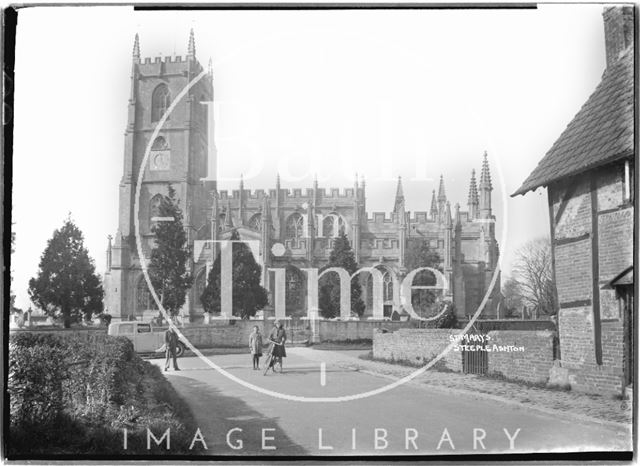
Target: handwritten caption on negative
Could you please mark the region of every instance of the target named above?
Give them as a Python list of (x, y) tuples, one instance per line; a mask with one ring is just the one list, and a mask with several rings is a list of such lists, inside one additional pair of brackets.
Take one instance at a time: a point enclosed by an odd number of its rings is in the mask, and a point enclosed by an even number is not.
[(449, 335), (449, 340), (457, 344), (453, 346), (453, 351), (473, 351), (496, 352), (524, 352), (525, 350), (524, 346), (506, 345), (491, 343), (492, 337), (487, 334), (465, 334), (461, 335)]

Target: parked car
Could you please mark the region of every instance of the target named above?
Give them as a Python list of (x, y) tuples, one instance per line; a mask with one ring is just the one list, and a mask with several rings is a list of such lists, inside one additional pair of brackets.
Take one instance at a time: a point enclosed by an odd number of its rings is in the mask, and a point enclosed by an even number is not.
[[(155, 327), (150, 323), (146, 322), (128, 321), (110, 323), (108, 330), (108, 334), (112, 336), (122, 336), (132, 340), (136, 353), (157, 353), (165, 344), (165, 336), (166, 328), (159, 327)], [(176, 353), (179, 358), (185, 351), (185, 346), (180, 340), (177, 345)]]

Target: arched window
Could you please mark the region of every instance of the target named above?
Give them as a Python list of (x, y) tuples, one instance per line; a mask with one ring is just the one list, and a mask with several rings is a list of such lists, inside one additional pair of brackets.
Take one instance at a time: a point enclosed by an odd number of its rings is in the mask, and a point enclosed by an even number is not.
[(329, 216), (324, 218), (322, 228), (322, 236), (327, 238), (334, 237), (334, 233), (335, 217), (333, 216)]
[(306, 277), (296, 266), (287, 266), (285, 272), (286, 290), (285, 307), (287, 315), (301, 315), (304, 313), (306, 300)]
[(261, 214), (259, 213), (254, 215), (249, 219), (248, 227), (252, 229), (257, 231), (261, 231), (262, 227), (262, 221)]
[(206, 272), (206, 268), (202, 268), (196, 276), (195, 283), (195, 302), (201, 306), (201, 300), (200, 298), (202, 295), (206, 286), (206, 279), (207, 281)]
[(163, 83), (157, 86), (154, 90), (152, 96), (151, 121), (154, 122), (160, 120), (170, 106), (171, 100), (169, 92), (167, 85)]
[(154, 217), (160, 217), (160, 207), (162, 203), (163, 197), (161, 194), (157, 194), (150, 199), (149, 208), (149, 223), (150, 227), (152, 226)]
[(286, 223), (286, 227), (285, 231), (287, 239), (293, 239), (297, 240), (303, 237), (303, 220), (302, 216), (298, 213), (294, 213), (289, 216)]
[(383, 275), (383, 299), (385, 302), (393, 300), (393, 279), (389, 271), (385, 271)]
[(151, 150), (168, 150), (169, 148), (168, 144), (163, 136), (158, 136), (154, 141), (152, 145)]
[(148, 288), (147, 282), (144, 277), (141, 277), (138, 282), (136, 289), (136, 308), (139, 313), (143, 311), (150, 310), (157, 310), (158, 308), (156, 303)]
[[(328, 238), (337, 237), (341, 231), (345, 231), (345, 222), (342, 217), (334, 212), (330, 214), (323, 219), (322, 230), (322, 236)], [(336, 226), (336, 221), (337, 223), (337, 229)]]

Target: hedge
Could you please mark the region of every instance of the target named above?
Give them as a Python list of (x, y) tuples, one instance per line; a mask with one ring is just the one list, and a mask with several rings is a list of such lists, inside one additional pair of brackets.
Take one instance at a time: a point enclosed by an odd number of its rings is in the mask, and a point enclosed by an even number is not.
[[(91, 341), (75, 338), (62, 338), (49, 334), (20, 333), (12, 335), (9, 346), (9, 370), (8, 389), (10, 404), (10, 428), (7, 453), (23, 459), (35, 454), (92, 454), (180, 453), (180, 446), (189, 445), (189, 441), (179, 441), (191, 437), (195, 431), (193, 415), (186, 404), (177, 394), (157, 367), (141, 359), (135, 352), (131, 341), (123, 337), (115, 338), (104, 334)], [(170, 452), (157, 448), (146, 451), (146, 426), (157, 430), (171, 428), (172, 448)], [(122, 432), (125, 427), (129, 433), (127, 451), (122, 448)]]

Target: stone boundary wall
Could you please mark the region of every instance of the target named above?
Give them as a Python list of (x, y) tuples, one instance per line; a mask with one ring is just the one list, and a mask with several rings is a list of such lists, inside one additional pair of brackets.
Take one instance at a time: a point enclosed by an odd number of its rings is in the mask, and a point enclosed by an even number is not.
[[(548, 330), (534, 331), (525, 331), (511, 330), (509, 331), (492, 331), (488, 333), (489, 339), (488, 346), (491, 351), (486, 352), (488, 366), (487, 375), (500, 375), (507, 379), (538, 383), (547, 383), (554, 362), (553, 347), (554, 333)], [(392, 333), (374, 332), (373, 347), (373, 358), (391, 361), (404, 361), (419, 365), (426, 363), (442, 352), (451, 342), (450, 336), (459, 333), (461, 329), (400, 329)], [(461, 373), (463, 353), (454, 346), (441, 360), (444, 367)], [(500, 351), (500, 346), (507, 347), (523, 348), (523, 351)], [(462, 340), (459, 344), (464, 345), (466, 341)], [(468, 343), (474, 345), (478, 343)]]
[[(547, 383), (550, 370), (553, 366), (554, 359), (553, 350), (554, 333), (548, 330), (538, 331), (525, 331), (511, 330), (509, 331), (492, 331), (488, 333), (489, 339), (488, 346), (491, 350), (488, 354), (488, 374), (501, 375), (508, 379), (524, 381), (534, 383)], [(501, 346), (504, 350), (508, 347), (522, 348), (522, 351), (500, 351)]]
[[(254, 326), (258, 326), (265, 340), (273, 326), (273, 320), (213, 320), (210, 324), (188, 325), (179, 328), (194, 346), (201, 348), (224, 347), (248, 347), (249, 336)], [(392, 331), (417, 325), (418, 323), (394, 321), (336, 321), (318, 320), (319, 342), (342, 342), (368, 340), (373, 340), (374, 330), (381, 329)], [(16, 332), (54, 333), (60, 336), (78, 336), (83, 339), (90, 340), (100, 334), (106, 335), (106, 327), (98, 328), (76, 328), (68, 329), (56, 328), (11, 330)], [(310, 341), (312, 335), (309, 321), (301, 320), (283, 320), (289, 343), (299, 343)]]
[(319, 335), (321, 341), (336, 341), (373, 340), (375, 331), (383, 329), (390, 332), (396, 331), (400, 329), (413, 328), (417, 327), (418, 322), (404, 321), (371, 321), (367, 320), (359, 321), (341, 321), (319, 320)]
[[(450, 336), (459, 333), (460, 329), (408, 329), (404, 328), (391, 333), (384, 333), (380, 330), (374, 331), (373, 346), (373, 358), (392, 361), (404, 361), (419, 365), (427, 363), (439, 354), (451, 343)], [(462, 359), (461, 352), (451, 349), (435, 366), (442, 365), (451, 371), (462, 372)]]

